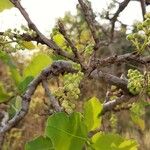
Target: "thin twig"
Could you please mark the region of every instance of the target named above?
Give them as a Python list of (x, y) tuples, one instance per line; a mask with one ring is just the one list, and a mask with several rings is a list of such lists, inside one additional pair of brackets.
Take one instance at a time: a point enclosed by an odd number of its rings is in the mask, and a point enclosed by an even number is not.
[(46, 38), (46, 36), (42, 34), (34, 23), (33, 23), (25, 9), (24, 9), (20, 3), (20, 1), (18, 0), (10, 0), (14, 5), (17, 9), (18, 7), (18, 9), (23, 16), (27, 22), (30, 29), (34, 30), (40, 39), (41, 42), (42, 40), (42, 43), (47, 45), (48, 47), (53, 49), (56, 54), (63, 56), (66, 58), (67, 58), (76, 62), (76, 59), (65, 51), (63, 50), (51, 39)]
[(146, 13), (146, 1), (144, 0), (140, 0), (142, 12), (143, 18), (144, 21), (145, 19), (145, 17), (144, 17)]
[(45, 95), (46, 94), (48, 98), (51, 103), (52, 107), (54, 108), (56, 112), (61, 112), (62, 110), (61, 106), (60, 106), (58, 101), (55, 97), (54, 94), (53, 96), (49, 89), (48, 84), (46, 80), (43, 80), (42, 83), (42, 85), (45, 91)]
[(119, 8), (118, 9), (114, 15), (110, 20), (112, 25), (111, 30), (111, 35), (110, 39), (112, 42), (114, 34), (115, 22), (116, 22), (119, 15), (127, 6), (130, 1), (131, 0), (125, 0), (119, 4)]
[(95, 15), (90, 5), (91, 4), (87, 4), (83, 1), (85, 0), (78, 0), (79, 3), (82, 9), (82, 11), (85, 17), (87, 23), (91, 31), (91, 33), (96, 44), (98, 44), (100, 39), (99, 38), (97, 32), (98, 32), (97, 27), (97, 23), (95, 19)]
[(114, 110), (115, 107), (120, 104), (125, 103), (131, 100), (132, 99), (136, 99), (136, 96), (130, 95), (122, 95), (122, 96), (114, 100), (108, 102), (103, 105), (103, 109), (100, 115), (104, 115), (106, 112)]
[(59, 32), (63, 35), (65, 39), (68, 43), (72, 50), (72, 52), (73, 52), (75, 57), (78, 61), (78, 62), (81, 66), (83, 70), (86, 70), (87, 67), (85, 65), (83, 59), (79, 53), (79, 52), (75, 45), (74, 44), (74, 43), (69, 37), (67, 34), (67, 33), (63, 24), (60, 20), (58, 22)]

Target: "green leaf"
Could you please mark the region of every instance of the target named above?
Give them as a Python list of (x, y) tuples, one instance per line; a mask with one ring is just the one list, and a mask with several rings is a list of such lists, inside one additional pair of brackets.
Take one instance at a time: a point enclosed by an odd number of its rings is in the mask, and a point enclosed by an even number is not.
[(1, 12), (6, 9), (9, 9), (15, 6), (8, 0), (0, 0), (0, 12)]
[(12, 79), (14, 80), (16, 85), (20, 82), (21, 78), (21, 77), (18, 70), (17, 69), (12, 60), (10, 56), (5, 52), (0, 50), (0, 60), (1, 60), (7, 65), (8, 65), (11, 75)]
[(131, 112), (130, 115), (132, 120), (134, 124), (138, 126), (141, 130), (144, 130), (145, 128), (145, 123), (143, 119), (142, 118), (143, 114), (144, 116), (145, 110), (145, 105), (141, 100), (140, 102), (133, 104), (131, 110), (130, 108)]
[(52, 141), (56, 150), (82, 150), (84, 143), (87, 139), (87, 132), (86, 127), (82, 121), (82, 118), (80, 113), (74, 113), (68, 116), (67, 114), (63, 113), (58, 113), (53, 115), (48, 118), (46, 126), (45, 135), (49, 137)]
[(131, 109), (130, 109), (132, 114), (134, 114), (140, 116), (144, 115), (145, 111), (145, 103), (144, 105), (143, 101), (139, 101), (141, 102), (135, 103), (133, 104)]
[(19, 96), (17, 96), (15, 100), (15, 111), (17, 112), (21, 109), (22, 105), (22, 98)]
[(25, 150), (54, 150), (53, 145), (50, 139), (47, 137), (39, 136), (41, 137), (38, 137), (35, 139), (26, 143), (25, 148)]
[(27, 41), (22, 41), (21, 44), (23, 47), (30, 50), (35, 49), (35, 45), (30, 41), (31, 42)]
[(21, 106), (22, 102), (22, 98), (19, 96), (17, 96), (13, 98), (9, 101), (9, 106), (11, 107), (8, 108), (8, 112), (10, 116), (10, 117), (14, 116), (16, 112), (17, 112), (21, 109), (22, 105)]
[(33, 58), (29, 65), (24, 69), (23, 74), (24, 78), (25, 78), (29, 76), (33, 76), (34, 77), (40, 73), (43, 69), (52, 63), (52, 60), (48, 55), (44, 54), (38, 54), (37, 56), (33, 57)]
[(34, 78), (33, 76), (29, 76), (27, 77), (22, 81), (19, 83), (18, 88), (18, 89), (20, 93), (24, 93), (26, 90), (29, 84)]
[(17, 69), (17, 68), (12, 67), (14, 68), (10, 67), (10, 70), (11, 76), (17, 86), (19, 84), (22, 78), (18, 70)]
[(54, 35), (53, 38), (56, 43), (57, 44), (59, 45), (57, 46), (64, 47), (66, 45), (65, 40), (63, 36), (64, 35), (57, 33), (59, 34)]
[(15, 66), (12, 61), (9, 55), (5, 52), (0, 50), (0, 60), (1, 60), (10, 67), (15, 67)]
[(2, 103), (8, 101), (8, 98), (10, 97), (10, 93), (9, 95), (4, 88), (2, 83), (0, 83), (0, 103)]
[(94, 130), (99, 127), (100, 127), (101, 123), (101, 118), (98, 118), (98, 116), (102, 110), (102, 106), (99, 100), (95, 97), (93, 97), (93, 98), (89, 100), (89, 101), (85, 103), (84, 108), (84, 117), (85, 123), (88, 129), (88, 131)]
[(131, 114), (131, 118), (133, 122), (134, 123), (142, 130), (146, 129), (145, 128), (145, 121), (141, 118), (138, 116), (134, 114)]
[[(10, 118), (12, 118), (16, 113), (19, 110), (19, 106), (20, 104), (19, 103), (21, 103), (22, 100), (20, 96), (15, 96), (15, 97), (13, 97), (12, 99), (10, 99), (10, 101), (8, 103), (9, 104), (9, 107), (7, 111), (8, 111), (9, 115)], [(18, 104), (17, 103), (18, 103)], [(18, 105), (18, 106), (17, 106)]]
[(138, 146), (135, 140), (128, 140), (123, 138), (117, 134), (107, 133), (109, 134), (100, 133), (95, 134), (92, 138), (93, 148), (96, 150), (137, 150), (138, 148)]

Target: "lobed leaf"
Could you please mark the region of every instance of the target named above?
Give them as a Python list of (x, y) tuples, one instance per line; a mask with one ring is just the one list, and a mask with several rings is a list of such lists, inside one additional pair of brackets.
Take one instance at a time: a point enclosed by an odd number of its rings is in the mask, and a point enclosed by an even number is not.
[(110, 133), (106, 134), (102, 133), (99, 133), (95, 134), (92, 138), (93, 148), (96, 150), (137, 150), (138, 148), (138, 146), (135, 140), (128, 140), (123, 138), (117, 134)]
[(29, 65), (25, 68), (23, 72), (24, 78), (24, 79), (29, 76), (33, 76), (34, 77), (40, 73), (43, 69), (52, 63), (52, 60), (48, 55), (44, 54), (38, 54), (37, 56), (33, 57), (33, 58)]
[(52, 141), (56, 150), (82, 150), (84, 144), (87, 139), (87, 131), (85, 126), (82, 121), (82, 118), (80, 113), (74, 113), (68, 116), (67, 114), (63, 113), (56, 113), (58, 114), (53, 114), (52, 116), (48, 118), (46, 126), (45, 135), (49, 137)]
[(102, 105), (99, 100), (95, 97), (91, 98), (88, 102), (85, 103), (84, 108), (84, 121), (88, 129), (88, 131), (94, 130), (99, 127), (100, 127), (101, 123), (101, 118), (98, 117), (98, 116), (102, 110)]
[(53, 143), (52, 145), (51, 139), (50, 139), (47, 137), (39, 136), (41, 137), (38, 137), (31, 141), (27, 142), (25, 146), (25, 150), (54, 150)]

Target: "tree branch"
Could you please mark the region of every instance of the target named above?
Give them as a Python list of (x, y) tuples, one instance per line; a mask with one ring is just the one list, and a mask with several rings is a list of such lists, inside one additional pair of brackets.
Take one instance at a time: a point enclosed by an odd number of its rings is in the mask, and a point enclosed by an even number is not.
[(102, 59), (95, 59), (95, 65), (96, 65), (95, 67), (101, 66), (99, 67), (104, 67), (117, 63), (121, 63), (126, 62), (138, 64), (145, 65), (146, 63), (150, 63), (150, 57), (148, 56), (140, 58), (139, 54), (138, 56), (137, 53), (133, 52), (134, 53), (128, 53), (121, 55), (115, 55)]
[(112, 25), (111, 30), (111, 41), (113, 38), (115, 25), (115, 21), (116, 22), (119, 15), (126, 7), (130, 1), (131, 0), (125, 0), (119, 4), (119, 8), (118, 9), (114, 15), (110, 20)]
[[(2, 126), (0, 126), (0, 135), (2, 135), (3, 135), (14, 126), (21, 120), (24, 118), (28, 111), (31, 98), (35, 91), (38, 85), (48, 77), (58, 76), (60, 74), (64, 74), (65, 72), (69, 73), (73, 73), (78, 72), (72, 68), (72, 64), (70, 62), (64, 61), (58, 61), (56, 62), (55, 62), (50, 66), (45, 69), (36, 77), (34, 79), (29, 85), (25, 93), (23, 94), (22, 99), (22, 108), (17, 112), (15, 116)], [(2, 137), (0, 136), (0, 140)]]
[(107, 83), (111, 85), (114, 85), (121, 89), (125, 92), (129, 94), (129, 90), (127, 88), (127, 81), (118, 77), (115, 76), (107, 73), (103, 73), (102, 71), (98, 71), (96, 68), (95, 70), (91, 72), (89, 76), (90, 78), (99, 79), (101, 78), (102, 79)]
[[(34, 37), (29, 35), (29, 34), (24, 33), (20, 35), (19, 35), (22, 40), (29, 41), (36, 41), (38, 43), (44, 44), (42, 40), (41, 42), (41, 40), (38, 36)], [(13, 37), (17, 39), (18, 39), (18, 35), (14, 33), (12, 33)], [(0, 32), (0, 35), (3, 36), (5, 35), (4, 32)]]
[(116, 106), (121, 104), (124, 103), (131, 101), (131, 98), (134, 102), (137, 98), (137, 96), (129, 95), (122, 95), (122, 96), (114, 100), (104, 103), (102, 113), (101, 111), (100, 115), (104, 115), (106, 112), (110, 111), (114, 111), (114, 109)]
[(68, 36), (64, 26), (62, 22), (59, 20), (58, 23), (59, 31), (64, 37), (71, 48), (73, 53), (74, 53), (74, 55), (76, 59), (81, 66), (83, 70), (86, 70), (87, 66), (85, 66), (83, 59), (80, 55), (79, 52), (73, 42), (72, 40), (71, 42), (71, 40)]
[(81, 9), (85, 17), (85, 19), (91, 31), (91, 33), (96, 44), (100, 43), (98, 42), (100, 41), (98, 36), (97, 35), (97, 31), (98, 33), (97, 28), (97, 23), (95, 19), (95, 14), (93, 12), (92, 7), (91, 9), (90, 5), (86, 4), (83, 0), (78, 0), (79, 3), (82, 9)]
[(27, 22), (30, 29), (34, 30), (37, 34), (39, 39), (41, 39), (39, 40), (43, 42), (42, 43), (47, 45), (48, 47), (53, 49), (56, 54), (63, 56), (71, 60), (76, 62), (76, 60), (73, 56), (69, 55), (66, 51), (62, 50), (51, 38), (51, 40), (47, 38), (43, 35), (32, 21), (29, 16), (25, 9), (24, 9), (20, 3), (20, 1), (18, 0), (10, 0), (14, 5), (15, 7), (19, 9), (20, 12), (23, 16)]
[(62, 110), (62, 108), (60, 106), (58, 101), (55, 97), (55, 96), (52, 95), (49, 89), (48, 84), (46, 80), (43, 80), (42, 83), (42, 85), (45, 90), (45, 94), (46, 94), (48, 98), (51, 103), (52, 107), (54, 108), (56, 112), (61, 112)]
[(146, 4), (145, 0), (140, 0), (142, 12), (143, 18), (144, 21), (145, 19), (144, 17), (146, 13)]

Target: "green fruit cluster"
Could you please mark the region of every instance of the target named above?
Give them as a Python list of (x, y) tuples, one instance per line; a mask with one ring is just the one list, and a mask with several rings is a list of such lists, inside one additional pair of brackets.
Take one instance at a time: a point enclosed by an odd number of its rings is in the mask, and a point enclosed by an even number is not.
[(32, 37), (36, 37), (37, 36), (35, 31), (32, 30), (22, 25), (21, 28), (21, 30), (15, 29), (17, 28), (11, 29), (7, 29), (1, 37), (0, 35), (0, 49), (3, 49), (7, 52), (16, 52), (18, 50), (25, 50), (26, 47), (23, 44), (23, 42), (29, 42), (24, 40), (25, 36), (21, 36), (24, 34), (26, 34)]
[(145, 15), (145, 20), (142, 22), (137, 23), (135, 28), (136, 30), (136, 32), (132, 33), (127, 36), (127, 40), (130, 40), (138, 52), (141, 53), (150, 45), (150, 13)]
[(127, 86), (130, 92), (134, 95), (135, 95), (139, 94), (142, 90), (144, 86), (144, 77), (138, 70), (134, 70), (130, 69), (129, 68), (128, 73), (127, 75), (129, 79), (128, 80), (128, 86)]
[(77, 100), (78, 99), (80, 94), (80, 90), (79, 85), (82, 79), (83, 75), (83, 73), (82, 72), (78, 72), (80, 73), (72, 74), (70, 73), (63, 76), (63, 87), (60, 87), (58, 91), (55, 94), (59, 100), (61, 104), (61, 105), (68, 114), (72, 113), (75, 108), (75, 100)]

